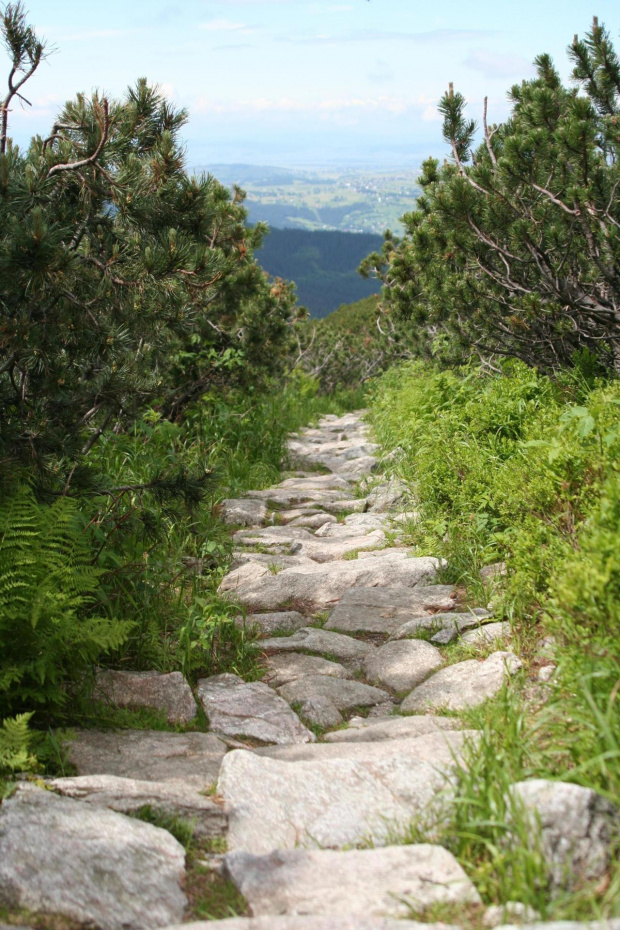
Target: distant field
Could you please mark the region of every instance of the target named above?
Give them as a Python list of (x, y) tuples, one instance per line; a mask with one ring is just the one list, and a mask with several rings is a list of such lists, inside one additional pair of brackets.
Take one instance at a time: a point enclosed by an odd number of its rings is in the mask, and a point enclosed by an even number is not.
[(376, 280), (364, 280), (357, 272), (357, 267), (365, 256), (381, 247), (383, 241), (381, 237), (369, 234), (355, 234), (332, 231), (283, 230), (272, 227), (261, 249), (255, 254), (262, 267), (272, 275), (279, 276), (296, 283), (300, 303), (308, 309), (313, 317), (320, 318), (330, 313), (342, 304), (352, 303), (379, 292), (380, 286)]
[(400, 235), (403, 231), (400, 219), (403, 214), (412, 210), (419, 192), (417, 184), (417, 171), (390, 172), (317, 170), (303, 171), (282, 168), (245, 165), (214, 165), (194, 170), (207, 170), (226, 185), (237, 184), (246, 191), (250, 222), (265, 221), (274, 227), (300, 229), (311, 231), (320, 230), (381, 234), (388, 228)]

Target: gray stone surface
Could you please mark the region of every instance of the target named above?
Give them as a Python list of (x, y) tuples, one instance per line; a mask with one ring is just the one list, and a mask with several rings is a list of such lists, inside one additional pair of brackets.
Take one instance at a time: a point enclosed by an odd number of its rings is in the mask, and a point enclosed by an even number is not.
[(369, 510), (372, 512), (386, 512), (394, 509), (396, 504), (400, 502), (407, 493), (409, 488), (398, 478), (392, 478), (387, 481), (383, 482), (375, 487), (368, 495)]
[(250, 614), (246, 616), (245, 621), (241, 615), (235, 619), (235, 625), (239, 628), (243, 628), (259, 630), (262, 635), (268, 636), (274, 633), (281, 632), (293, 632), (305, 626), (308, 619), (296, 611), (280, 611), (278, 612), (268, 612), (260, 614)]
[(336, 469), (340, 474), (345, 475), (352, 480), (358, 480), (365, 476), (375, 473), (379, 467), (379, 461), (375, 456), (369, 455), (359, 457), (353, 461), (349, 461), (342, 465), (336, 464)]
[(343, 540), (348, 536), (353, 536), (360, 533), (367, 533), (371, 530), (384, 530), (386, 526), (387, 522), (386, 518), (380, 514), (370, 513), (349, 513), (343, 518), (342, 523), (333, 523), (327, 524), (316, 531), (316, 536), (331, 538), (341, 537)]
[(326, 513), (316, 513), (309, 515), (301, 515), (289, 521), (291, 526), (298, 526), (310, 528), (315, 530), (329, 524), (332, 525), (337, 524), (336, 517), (332, 514)]
[(483, 608), (477, 608), (472, 611), (465, 613), (442, 617), (442, 628), (431, 637), (431, 641), (441, 645), (445, 645), (453, 641), (459, 637), (463, 631), (474, 628), (479, 629), (481, 624), (492, 615)]
[(302, 846), (334, 848), (370, 840), (376, 845), (382, 845), (408, 825), (416, 814), (430, 822), (441, 814), (450, 767), (418, 760), (419, 751), (412, 747), (410, 755), (398, 754), (366, 758), (342, 758), (292, 762), (268, 758), (243, 750), (232, 751), (224, 759), (217, 790), (226, 803), (229, 819), (228, 847), (230, 851), (241, 849), (257, 854)]
[(557, 667), (553, 664), (549, 664), (544, 666), (539, 669), (538, 674), (538, 680), (541, 682), (546, 683), (550, 681), (554, 678)]
[(37, 913), (57, 914), (105, 930), (142, 930), (145, 926), (160, 927), (181, 921), (186, 900), (182, 887), (185, 873), (185, 850), (167, 831), (96, 806), (62, 797), (29, 785), (21, 788), (0, 807), (0, 899), (11, 907), (19, 907)]
[(96, 672), (94, 694), (95, 699), (114, 704), (120, 707), (145, 707), (154, 708), (164, 712), (169, 722), (185, 724), (191, 722), (197, 714), (197, 706), (190, 688), (180, 671), (164, 674), (154, 671), (136, 672), (101, 669)]
[[(280, 553), (271, 551), (265, 552), (257, 552), (247, 549), (233, 549), (233, 561), (231, 565), (231, 571), (238, 569), (248, 563), (259, 564), (272, 572), (275, 568), (280, 571), (286, 568), (308, 565), (309, 561), (304, 557), (284, 552)], [(277, 547), (265, 547), (271, 549)]]
[(395, 715), (378, 718), (367, 718), (359, 717), (351, 719), (347, 728), (328, 733), (322, 738), (328, 743), (372, 742), (408, 738), (416, 738), (431, 733), (442, 731), (459, 730), (461, 725), (458, 719), (446, 717), (435, 717), (427, 715), (402, 717)]
[(317, 628), (306, 627), (299, 630), (290, 637), (277, 637), (264, 640), (257, 644), (257, 648), (267, 653), (300, 652), (314, 653), (320, 655), (328, 655), (345, 664), (354, 663), (359, 663), (374, 651), (376, 647), (352, 637)]
[(281, 545), (290, 546), (296, 542), (315, 539), (313, 533), (305, 527), (289, 525), (276, 525), (251, 529), (240, 530), (234, 533), (233, 541), (236, 546), (264, 546)]
[(320, 538), (314, 537), (310, 539), (297, 541), (291, 547), (291, 553), (305, 556), (321, 563), (335, 561), (359, 550), (372, 550), (379, 549), (385, 544), (385, 533), (381, 530), (373, 530), (372, 532), (362, 535), (356, 535), (345, 539), (335, 538)]
[(195, 837), (221, 836), (225, 834), (228, 821), (223, 806), (212, 798), (202, 795), (197, 789), (176, 783), (143, 781), (109, 775), (93, 775), (50, 779), (47, 783), (54, 791), (64, 796), (90, 803), (126, 814), (133, 813), (146, 806), (164, 814), (192, 822)]
[(490, 613), (485, 608), (476, 608), (466, 612), (447, 612), (441, 611), (425, 615), (420, 615), (409, 620), (396, 628), (392, 635), (393, 639), (401, 639), (419, 636), (421, 632), (434, 631), (433, 640), (441, 644), (446, 644), (456, 638), (462, 632), (473, 627), (477, 627), (484, 620), (490, 617)]
[(396, 524), (416, 523), (419, 522), (420, 514), (415, 511), (406, 511), (399, 513), (391, 514), (391, 521)]
[(235, 567), (229, 572), (223, 578), (219, 589), (220, 593), (234, 596), (238, 590), (243, 590), (251, 586), (269, 574), (269, 566), (262, 561), (249, 558)]
[(391, 756), (410, 757), (416, 761), (446, 766), (451, 763), (454, 753), (460, 753), (466, 738), (472, 740), (477, 739), (477, 731), (442, 730), (438, 728), (420, 735), (405, 736), (384, 741), (380, 748), (370, 741), (344, 742), (318, 742), (313, 744), (263, 747), (253, 750), (259, 756), (291, 762), (316, 762), (337, 759), (355, 759), (371, 763), (378, 757), (385, 759)]
[(199, 680), (197, 690), (198, 697), (208, 718), (212, 729), (225, 735), (250, 737), (264, 742), (281, 744), (313, 741), (315, 737), (302, 723), (286, 702), (264, 683), (258, 682), (247, 683), (237, 676), (228, 673)]
[(454, 603), (452, 596), (454, 592), (454, 586), (432, 585), (416, 587), (390, 586), (378, 587), (356, 587), (344, 592), (325, 625), (326, 629), (338, 630), (342, 632), (377, 632), (391, 634), (403, 626), (406, 621), (413, 617), (422, 617), (430, 623), (429, 615), (434, 611), (450, 609)]
[(543, 852), (549, 869), (553, 891), (572, 890), (589, 881), (602, 878), (610, 863), (612, 844), (620, 839), (620, 809), (592, 790), (570, 783), (549, 781), (542, 779), (530, 779), (512, 786), (511, 791), (521, 802), (530, 816), (533, 830), (540, 831)]
[(226, 523), (235, 525), (254, 526), (263, 524), (266, 520), (267, 510), (266, 504), (262, 501), (249, 499), (224, 499), (221, 505), (222, 518)]
[(375, 705), (389, 699), (389, 695), (385, 691), (360, 682), (338, 678), (328, 677), (319, 674), (307, 676), (291, 682), (279, 688), (278, 692), (288, 703), (301, 703), (319, 698), (330, 701), (340, 711), (345, 711), (360, 707), (367, 707)]
[(299, 709), (299, 714), (302, 720), (325, 729), (338, 726), (344, 721), (342, 715), (335, 705), (327, 698), (318, 696), (306, 700), (301, 703)]
[[(435, 574), (439, 563), (437, 559), (425, 557), (395, 561), (378, 558), (332, 562), (320, 564), (307, 560), (306, 564), (289, 568), (276, 574), (268, 573), (254, 580), (236, 584), (233, 595), (253, 611), (267, 611), (296, 602), (318, 609), (334, 605), (350, 587), (389, 586), (399, 585), (413, 587), (423, 580), (430, 580)], [(223, 583), (221, 587), (222, 592), (227, 593), (231, 588)]]
[(245, 852), (234, 852), (226, 856), (226, 870), (256, 915), (309, 913), (326, 915), (355, 914), (363, 917), (378, 916), (407, 917), (412, 909), (418, 911), (440, 904), (480, 904), (480, 899), (473, 885), (452, 855), (444, 847), (427, 845), (409, 845), (343, 852), (327, 850), (294, 850), (256, 857)]
[(302, 503), (318, 503), (321, 507), (326, 506), (331, 502), (348, 497), (348, 492), (344, 490), (313, 489), (305, 490), (293, 488), (276, 488), (248, 492), (248, 497), (268, 503), (278, 507), (291, 508)]
[(175, 733), (144, 730), (72, 730), (73, 737), (67, 744), (69, 761), (75, 766), (78, 775), (91, 775), (106, 774), (141, 780), (175, 782), (203, 789), (216, 782), (227, 747), (215, 734), (195, 732), (191, 733)]
[(265, 670), (264, 681), (272, 687), (276, 688), (289, 683), (308, 676), (322, 675), (335, 678), (350, 678), (350, 672), (342, 665), (319, 656), (311, 656), (301, 653), (292, 652), (272, 655), (265, 658), (262, 663)]
[(302, 477), (295, 477), (286, 479), (279, 484), (279, 488), (289, 489), (291, 488), (299, 490), (320, 490), (324, 489), (335, 490), (350, 490), (351, 486), (349, 481), (340, 476), (332, 474), (317, 475)]
[(390, 641), (378, 649), (365, 660), (364, 669), (368, 680), (398, 692), (408, 691), (420, 684), (432, 673), (444, 664), (443, 657), (437, 648), (426, 642), (418, 640)]
[(311, 503), (303, 503), (292, 509), (279, 510), (277, 513), (278, 520), (283, 524), (287, 524), (292, 522), (299, 518), (325, 513)]
[(367, 504), (365, 499), (355, 498), (347, 498), (334, 501), (329, 504), (329, 509), (335, 514), (346, 512), (347, 513), (363, 513), (366, 509)]
[[(413, 552), (409, 550), (395, 547), (386, 547), (375, 553), (376, 556), (383, 559), (396, 559), (400, 560), (413, 557)], [(357, 556), (360, 560), (366, 558), (373, 554), (372, 552), (360, 551)]]
[(235, 852), (226, 856), (226, 870), (241, 893), (249, 903), (253, 913), (258, 915), (311, 913), (337, 916), (342, 913), (370, 917), (407, 917), (411, 910), (420, 911), (441, 904), (480, 904), (480, 899), (475, 888), (452, 854), (442, 847), (425, 844), (416, 846), (388, 846), (381, 849), (366, 849), (341, 852), (330, 850), (294, 850), (255, 857), (245, 852)]
[(335, 916), (325, 916), (289, 915), (248, 918), (233, 918), (215, 921), (187, 923), (166, 929), (168, 930), (458, 930), (458, 928), (450, 928), (444, 923), (422, 924), (416, 921), (376, 918), (353, 915), (339, 914)]
[(507, 567), (505, 562), (498, 562), (481, 568), (480, 573), (481, 579), (485, 582), (507, 575)]
[(520, 660), (512, 653), (499, 651), (494, 653), (482, 662), (475, 660), (468, 660), (448, 667), (437, 672), (411, 692), (401, 705), (401, 712), (418, 712), (433, 708), (444, 708), (457, 711), (476, 706), (499, 691), (507, 677), (522, 667)]
[(510, 638), (511, 632), (510, 624), (507, 622), (493, 622), (486, 623), (477, 628), (464, 633), (461, 637), (462, 642), (474, 645), (478, 645), (497, 641), (498, 640), (506, 640)]

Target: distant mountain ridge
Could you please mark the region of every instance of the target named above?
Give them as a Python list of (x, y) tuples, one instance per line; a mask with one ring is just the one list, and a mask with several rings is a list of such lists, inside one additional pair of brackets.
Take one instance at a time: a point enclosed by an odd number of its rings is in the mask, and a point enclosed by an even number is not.
[(263, 268), (272, 275), (296, 282), (300, 303), (308, 308), (312, 317), (322, 318), (342, 305), (356, 302), (379, 292), (381, 287), (379, 281), (362, 279), (357, 270), (359, 264), (370, 252), (380, 249), (383, 241), (382, 237), (370, 234), (333, 231), (312, 231), (289, 229), (272, 228), (261, 249), (256, 252), (257, 259)]

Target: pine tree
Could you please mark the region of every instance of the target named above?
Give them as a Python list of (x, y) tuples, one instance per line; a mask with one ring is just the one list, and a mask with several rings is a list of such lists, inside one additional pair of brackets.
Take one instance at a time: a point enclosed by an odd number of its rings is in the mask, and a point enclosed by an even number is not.
[(3, 104), (0, 152), (0, 461), (6, 469), (19, 462), (44, 472), (51, 464), (71, 482), (77, 466), (105, 430), (127, 428), (146, 405), (156, 403), (167, 415), (179, 418), (187, 405), (215, 383), (247, 380), (278, 368), (289, 337), (295, 297), (290, 286), (269, 281), (252, 256), (264, 229), (247, 230), (242, 191), (232, 193), (211, 176), (192, 177), (187, 171), (180, 132), (188, 117), (142, 78), (121, 101), (81, 94), (66, 105), (46, 138), (36, 136), (24, 153), (10, 139), (6, 125), (11, 101), (45, 57), (45, 45), (28, 25), (21, 2), (5, 6), (0, 28), (12, 62), (8, 95)]
[(407, 234), (399, 245), (388, 242), (382, 254), (369, 257), (366, 270), (375, 269), (385, 284), (385, 298), (417, 329), (420, 352), (438, 352), (458, 361), (474, 353), (486, 360), (509, 355), (548, 370), (568, 365), (586, 349), (608, 368), (620, 368), (620, 134), (620, 66), (607, 30), (596, 21), (582, 42), (576, 37), (569, 51), (574, 67), (575, 87), (565, 88), (548, 54), (536, 58), (536, 77), (511, 88), (511, 117), (503, 124), (488, 126), (485, 100), (482, 143), (472, 152), (477, 126), (465, 117), (465, 99), (451, 88), (440, 102), (445, 137), (452, 157), (441, 166), (431, 158), (423, 165), (422, 194), (415, 211), (405, 218)]

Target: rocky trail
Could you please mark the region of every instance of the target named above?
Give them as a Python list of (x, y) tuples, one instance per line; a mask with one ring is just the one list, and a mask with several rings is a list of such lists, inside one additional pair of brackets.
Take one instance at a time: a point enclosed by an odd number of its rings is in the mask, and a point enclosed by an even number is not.
[[(437, 583), (438, 559), (416, 556), (398, 541), (402, 521), (416, 518), (404, 487), (383, 475), (361, 413), (324, 417), (319, 426), (290, 438), (289, 451), (296, 473), (273, 488), (224, 502), (223, 515), (234, 533), (235, 560), (220, 590), (246, 609), (237, 622), (256, 631), (263, 680), (246, 682), (231, 673), (200, 680), (194, 693), (179, 673), (101, 671), (96, 681), (100, 697), (123, 707), (153, 707), (165, 712), (171, 724), (191, 725), (202, 708), (209, 731), (84, 730), (75, 732), (68, 753), (78, 775), (39, 782), (22, 781), (0, 808), (0, 902), (24, 924), (24, 914), (62, 916), (69, 925), (121, 930), (176, 926), (193, 918), (191, 875), (184, 848), (160, 820), (190, 821), (202, 851), (192, 868), (235, 884), (251, 916), (205, 922), (212, 930), (404, 930), (445, 927), (434, 914), (466, 915), (467, 926), (491, 927), (516, 924), (570, 930), (585, 924), (544, 924), (520, 902), (485, 909), (475, 886), (452, 854), (437, 842), (437, 827), (449, 808), (455, 785), (455, 765), (477, 734), (464, 728), (458, 713), (491, 698), (522, 665), (511, 649), (509, 625), (495, 621), (486, 605), (464, 607), (454, 586)], [(531, 780), (514, 786), (540, 835), (551, 873), (551, 892), (605, 874), (618, 812), (592, 791), (568, 783)], [(455, 640), (470, 646), (470, 657), (452, 663), (449, 651)], [(401, 840), (412, 823), (426, 842), (405, 845)], [(588, 925), (620, 930), (620, 919)], [(131, 815), (151, 810), (154, 824)]]

